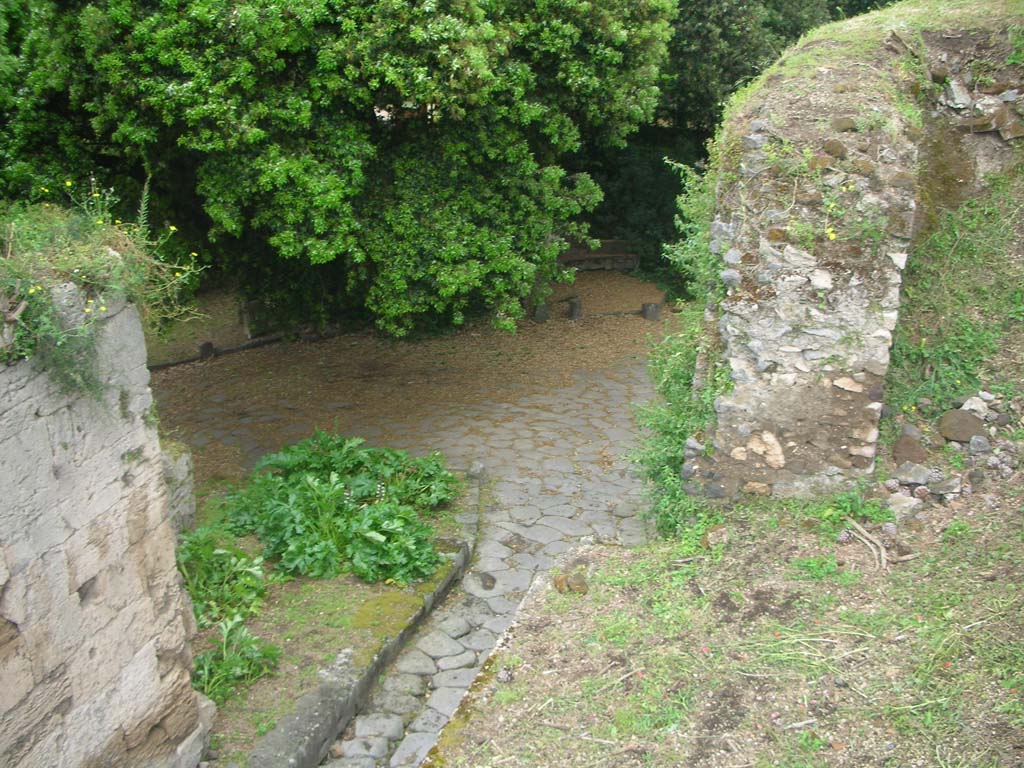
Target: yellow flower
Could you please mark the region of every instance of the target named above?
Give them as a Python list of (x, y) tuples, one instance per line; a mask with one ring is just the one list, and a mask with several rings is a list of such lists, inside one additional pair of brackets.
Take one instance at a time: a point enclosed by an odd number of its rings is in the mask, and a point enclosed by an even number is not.
[(35, 293), (36, 291), (35, 287), (30, 287), (28, 290), (28, 294), (31, 295)]
[(179, 270), (179, 272), (175, 272), (175, 275), (174, 273), (175, 278), (179, 278), (183, 275), (182, 274)]
[(95, 192), (90, 196), (93, 198), (97, 198), (101, 197), (100, 193)]
[(115, 219), (114, 222), (117, 226), (118, 225), (122, 224), (122, 221), (119, 219)]
[(194, 258), (198, 257), (198, 253), (193, 251), (194, 252), (190, 252), (190, 257)]
[(104, 219), (98, 219), (97, 218), (96, 223), (101, 225), (104, 223), (103, 220)]
[(168, 228), (171, 233), (173, 233), (177, 231), (177, 227), (174, 225), (169, 225), (169, 227)]
[(105, 312), (107, 311), (107, 309), (106, 305), (101, 305), (100, 307), (100, 311)]
[(70, 180), (65, 180), (64, 184), (66, 188), (67, 187), (71, 187), (72, 185), (72, 181)]
[(84, 309), (84, 313), (91, 313), (92, 310), (91, 307), (85, 307)]
[(47, 187), (44, 186), (40, 188), (41, 192), (46, 193), (50, 192), (49, 191)]

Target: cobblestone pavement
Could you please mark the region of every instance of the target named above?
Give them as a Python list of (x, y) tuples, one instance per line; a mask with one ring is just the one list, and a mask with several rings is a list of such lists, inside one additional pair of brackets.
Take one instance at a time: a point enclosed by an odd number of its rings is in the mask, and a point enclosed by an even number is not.
[[(583, 540), (610, 540), (633, 546), (646, 540), (646, 531), (639, 517), (641, 486), (625, 457), (636, 438), (632, 404), (648, 400), (653, 394), (641, 360), (634, 357), (612, 370), (576, 374), (572, 384), (502, 402), (431, 407), (421, 417), (405, 416), (391, 423), (361, 423), (359, 414), (346, 413), (344, 432), (366, 436), (369, 442), (420, 452), (444, 451), (452, 467), (467, 467), (477, 461), (485, 467), (489, 497), (478, 526), (477, 559), (461, 584), (434, 613), (377, 688), (367, 709), (335, 747), (342, 756), (327, 763), (334, 768), (372, 768), (419, 765), (516, 611), (537, 570), (548, 570), (558, 557)], [(283, 436), (303, 436), (311, 427), (301, 408), (275, 408), (273, 404), (247, 403), (247, 419), (234, 421), (228, 431), (213, 402), (204, 408), (203, 422), (180, 426), (194, 446), (230, 439), (252, 458), (277, 447)], [(278, 444), (264, 445), (267, 421), (276, 417), (273, 433)], [(224, 402), (226, 412), (238, 407)]]

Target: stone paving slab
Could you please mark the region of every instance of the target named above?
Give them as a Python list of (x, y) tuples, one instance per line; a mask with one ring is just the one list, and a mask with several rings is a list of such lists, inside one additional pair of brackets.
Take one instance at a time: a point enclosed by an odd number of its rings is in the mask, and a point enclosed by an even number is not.
[[(654, 394), (642, 360), (632, 360), (615, 369), (575, 375), (570, 384), (545, 392), (522, 395), (511, 402), (433, 405), (430, 412), (382, 423), (339, 400), (347, 433), (364, 437), (368, 443), (407, 450), (417, 455), (441, 450), (452, 467), (483, 463), (490, 479), (490, 500), (479, 516), (463, 515), (458, 519), (477, 541), (477, 561), (463, 579), (463, 589), (454, 591), (439, 605), (377, 687), (362, 715), (402, 724), (402, 738), (391, 738), (398, 730), (378, 733), (357, 732), (355, 722), (338, 748), (355, 739), (384, 738), (391, 754), (378, 758), (349, 753), (328, 765), (351, 768), (404, 768), (419, 765), (495, 642), (509, 625), (536, 572), (549, 570), (557, 560), (578, 545), (598, 540), (633, 545), (643, 543), (648, 532), (636, 514), (642, 507), (641, 484), (624, 455), (636, 444), (632, 404), (649, 400)], [(279, 398), (272, 403), (241, 404), (216, 394), (203, 407), (198, 420), (184, 427), (193, 446), (235, 446), (251, 463), (263, 454), (280, 449), (280, 440), (308, 437), (314, 423), (299, 397)], [(401, 676), (419, 677), (421, 685)]]
[[(389, 674), (405, 679), (410, 674), (421, 675), (425, 683), (424, 694), (414, 697), (420, 708), (412, 719), (405, 700), (393, 714), (405, 723), (404, 736), (388, 759), (379, 760), (376, 768), (411, 768), (420, 764), (457, 708), (485, 660), (513, 620), (518, 604), (538, 572), (548, 571), (557, 560), (578, 545), (600, 539), (634, 546), (647, 540), (647, 528), (637, 515), (642, 497), (639, 480), (623, 456), (636, 440), (630, 403), (648, 400), (652, 391), (641, 365), (630, 370), (610, 372), (604, 376), (583, 376), (573, 385), (545, 396), (531, 395), (516, 403), (472, 407), (463, 414), (442, 414), (430, 420), (434, 431), (423, 430), (416, 445), (400, 446), (420, 451), (445, 449), (453, 462), (476, 460), (486, 463), (492, 502), (483, 510), (476, 548), (476, 560), (462, 581), (462, 590), (453, 592), (420, 630), (420, 634)], [(388, 714), (388, 701), (376, 700), (378, 714)], [(465, 435), (476, 434), (483, 439), (468, 446)], [(394, 687), (386, 677), (381, 689)], [(415, 431), (404, 432), (411, 440)]]

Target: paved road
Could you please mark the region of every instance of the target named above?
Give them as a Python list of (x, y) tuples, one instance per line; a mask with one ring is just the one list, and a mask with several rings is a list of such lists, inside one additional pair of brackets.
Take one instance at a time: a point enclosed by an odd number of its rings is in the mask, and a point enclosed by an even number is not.
[[(653, 394), (641, 360), (629, 358), (617, 369), (576, 374), (572, 384), (499, 402), (427, 407), (428, 412), (384, 423), (346, 411), (345, 432), (365, 435), (369, 441), (419, 453), (442, 451), (452, 467), (466, 467), (477, 461), (485, 466), (491, 495), (478, 528), (477, 560), (461, 585), (433, 615), (376, 691), (368, 712), (356, 720), (351, 736), (341, 744), (345, 756), (329, 764), (338, 768), (370, 768), (419, 765), (509, 622), (537, 570), (548, 570), (559, 556), (587, 538), (637, 545), (647, 538), (637, 513), (641, 506), (641, 487), (624, 455), (636, 444), (632, 404), (648, 400)], [(308, 411), (296, 397), (288, 401), (246, 402), (243, 410), (228, 398), (210, 397), (191, 422), (173, 425), (196, 448), (221, 443), (236, 446), (248, 461), (279, 446), (283, 437), (305, 437), (311, 427)], [(323, 402), (308, 406), (322, 410)]]

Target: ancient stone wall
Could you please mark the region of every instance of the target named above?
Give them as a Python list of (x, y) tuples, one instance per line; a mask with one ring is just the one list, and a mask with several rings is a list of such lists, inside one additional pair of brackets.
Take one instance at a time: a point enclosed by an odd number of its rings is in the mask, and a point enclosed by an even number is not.
[(61, 395), (48, 376), (24, 361), (0, 371), (0, 592), (0, 764), (25, 768), (194, 768), (199, 761), (212, 712), (191, 688), (189, 640), (194, 631), (191, 607), (175, 567), (175, 533), (171, 521), (160, 445), (152, 419), (145, 350), (139, 318), (133, 307), (112, 305), (99, 333), (98, 358), (106, 385), (102, 398)]
[[(789, 53), (725, 123), (716, 161), (717, 214), (709, 234), (727, 296), (706, 317), (731, 383), (715, 400), (717, 425), (704, 442), (691, 438), (682, 475), (689, 493), (719, 498), (741, 494), (806, 495), (855, 480), (873, 470), (892, 335), (897, 322), (902, 275), (916, 228), (920, 226), (921, 168), (919, 149), (928, 147), (928, 126), (959, 118), (944, 106), (964, 88), (961, 80), (928, 66), (929, 51), (912, 49), (897, 32), (877, 31), (875, 51), (864, 50), (871, 33), (866, 25), (859, 35), (847, 34), (848, 42), (819, 39)], [(1001, 144), (1024, 103), (1014, 91), (988, 98), (991, 110), (956, 128), (964, 139), (943, 162), (953, 167), (977, 155), (969, 138), (986, 145)], [(919, 92), (929, 80), (944, 86), (942, 98), (929, 109)]]

